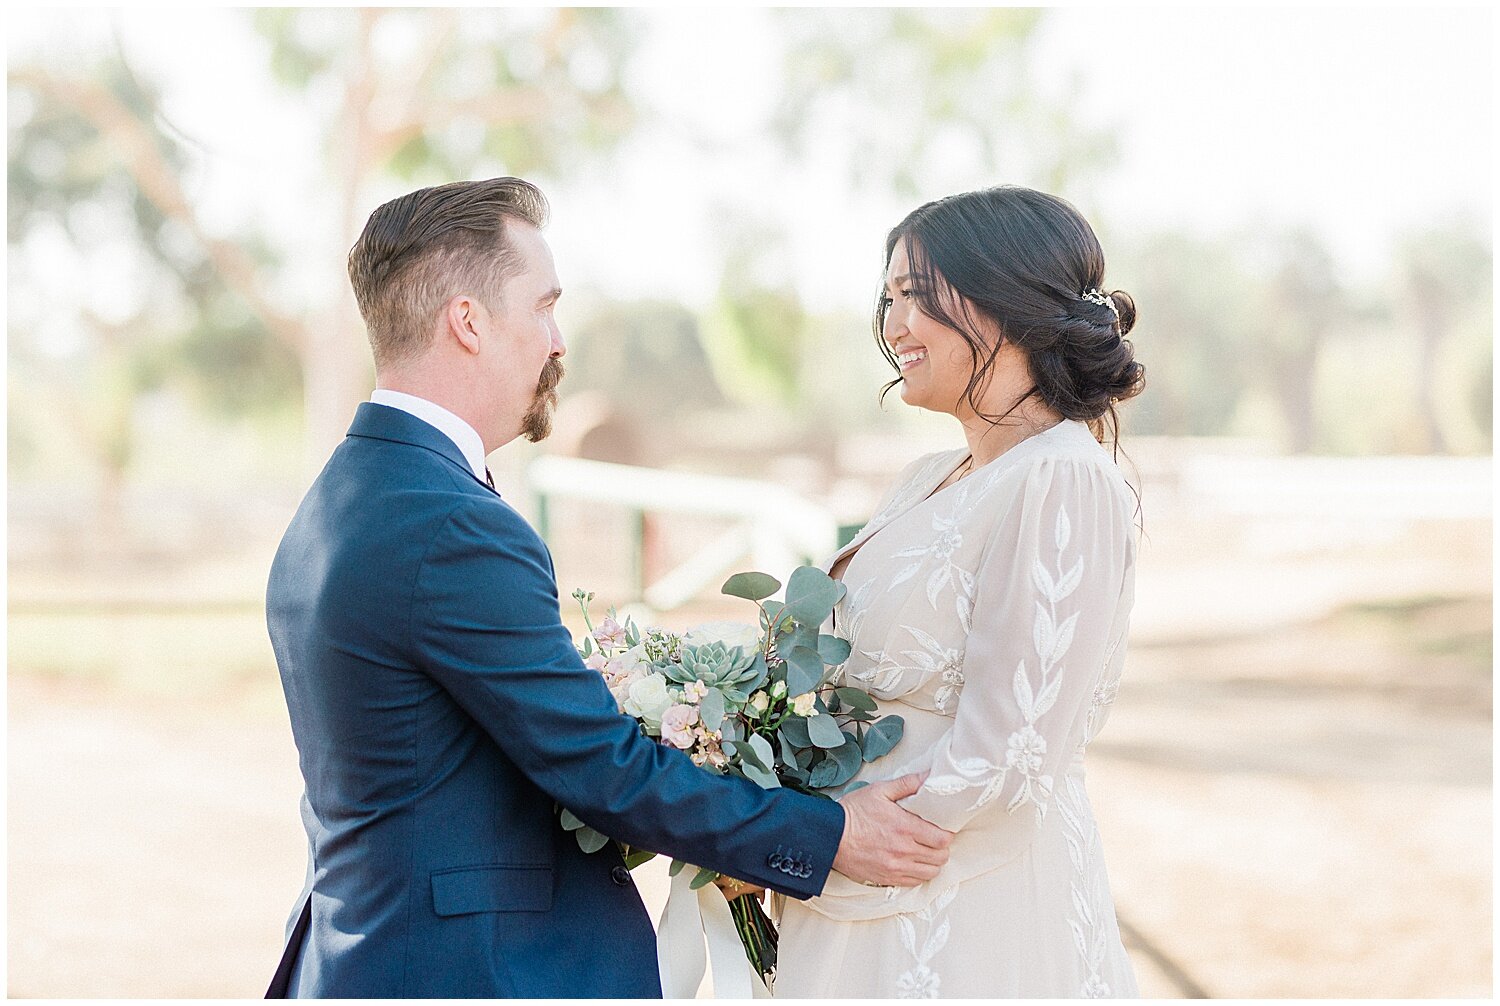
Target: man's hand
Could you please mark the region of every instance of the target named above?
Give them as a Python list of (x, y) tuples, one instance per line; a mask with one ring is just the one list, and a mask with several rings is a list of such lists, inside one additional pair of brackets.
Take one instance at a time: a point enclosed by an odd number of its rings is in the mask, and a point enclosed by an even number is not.
[(724, 893), (726, 900), (732, 901), (740, 896), (748, 894), (754, 895), (758, 900), (765, 892), (765, 888), (744, 882), (728, 876), (721, 875), (712, 882)]
[(881, 886), (912, 887), (935, 877), (948, 858), (948, 848), (954, 834), (932, 824), (897, 805), (897, 801), (916, 792), (925, 780), (925, 773), (909, 775), (863, 787), (839, 799), (846, 815), (845, 829), (832, 867), (857, 882)]

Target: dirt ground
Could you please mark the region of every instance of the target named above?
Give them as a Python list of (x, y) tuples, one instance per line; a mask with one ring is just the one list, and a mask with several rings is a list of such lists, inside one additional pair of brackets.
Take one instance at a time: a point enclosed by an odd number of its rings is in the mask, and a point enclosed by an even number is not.
[[(1090, 753), (1089, 777), (1120, 915), (1146, 996), (1483, 997), (1491, 992), (1491, 706), (1489, 597), (1351, 605), (1313, 622), (1216, 638), (1152, 639), (1134, 646), (1113, 718)], [(282, 925), (300, 885), (306, 860), (295, 808), (301, 784), (283, 704), (271, 674), (172, 694), (44, 676), (13, 665), (9, 681), (9, 995), (16, 996), (259, 996), (280, 949)], [(648, 903), (660, 905), (662, 879), (648, 867), (642, 881)]]

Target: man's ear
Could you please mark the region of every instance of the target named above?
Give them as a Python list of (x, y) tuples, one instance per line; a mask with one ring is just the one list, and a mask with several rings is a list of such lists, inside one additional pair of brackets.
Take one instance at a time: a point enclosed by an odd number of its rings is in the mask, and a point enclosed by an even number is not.
[(446, 335), (457, 340), (466, 351), (476, 355), (480, 350), (481, 332), (484, 325), (483, 308), (477, 300), (470, 296), (461, 294), (450, 299), (444, 307), (442, 316)]

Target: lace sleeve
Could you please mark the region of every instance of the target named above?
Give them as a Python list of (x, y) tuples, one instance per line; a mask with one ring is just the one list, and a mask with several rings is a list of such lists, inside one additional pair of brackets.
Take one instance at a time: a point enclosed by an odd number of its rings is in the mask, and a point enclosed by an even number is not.
[(981, 815), (999, 815), (1000, 820), (985, 819), (988, 850), (1008, 859), (1028, 843), (1047, 811), (1055, 782), (1082, 745), (1093, 694), (1107, 660), (1115, 611), (1124, 587), (1132, 529), (1127, 508), (1102, 465), (1079, 460), (1045, 459), (1026, 471), (1010, 510), (1000, 518), (976, 575), (975, 606), (963, 662), (965, 686), (953, 725), (934, 748), (929, 779), (902, 806), (947, 830), (959, 832)]

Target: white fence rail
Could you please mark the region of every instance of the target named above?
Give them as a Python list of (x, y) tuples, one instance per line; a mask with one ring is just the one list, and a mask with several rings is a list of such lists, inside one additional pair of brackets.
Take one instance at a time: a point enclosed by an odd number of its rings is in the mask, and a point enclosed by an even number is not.
[(753, 480), (643, 468), (571, 458), (543, 457), (530, 464), (525, 476), (536, 503), (538, 529), (546, 538), (551, 520), (551, 500), (562, 499), (597, 502), (617, 506), (637, 514), (670, 513), (735, 519), (732, 528), (649, 585), (643, 581), (643, 527), (637, 519), (632, 543), (636, 588), (647, 607), (666, 611), (685, 603), (748, 555), (758, 569), (781, 570), (828, 555), (837, 547), (838, 524), (831, 512), (778, 485)]

